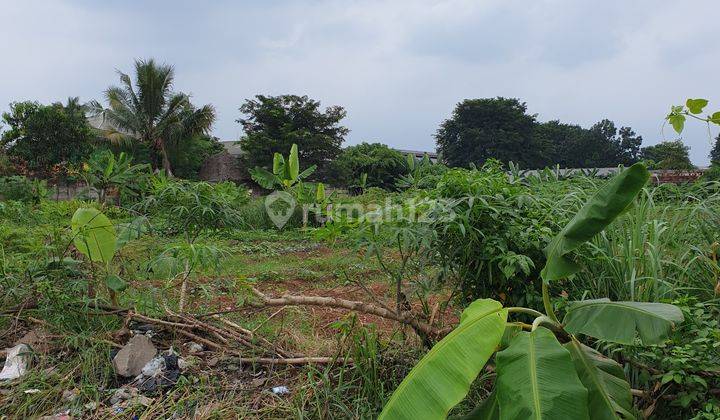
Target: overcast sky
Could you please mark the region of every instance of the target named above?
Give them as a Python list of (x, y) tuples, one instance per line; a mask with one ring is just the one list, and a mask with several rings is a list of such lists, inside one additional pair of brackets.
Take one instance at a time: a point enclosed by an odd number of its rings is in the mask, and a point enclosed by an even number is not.
[[(707, 97), (713, 111), (720, 110), (720, 84), (718, 80), (720, 57), (720, 8), (715, 0), (685, 2), (658, 0), (590, 0), (324, 1), (92, 1), (64, 1), (0, 0), (0, 110), (6, 110), (8, 102), (28, 99), (49, 102), (79, 95), (82, 100), (101, 99), (103, 90), (117, 82), (116, 69), (130, 73), (134, 58), (153, 58), (176, 66), (176, 90), (191, 93), (195, 104), (213, 103), (219, 113), (213, 134), (224, 140), (236, 140), (243, 132), (236, 121), (242, 101), (256, 94), (305, 94), (327, 105), (341, 105), (349, 112), (345, 124), (351, 131), (346, 144), (378, 140), (398, 148), (434, 150), (434, 132), (458, 102), (466, 98), (503, 96), (520, 98), (541, 121), (556, 119), (588, 126), (604, 118), (633, 127), (644, 139), (644, 146), (675, 137), (670, 127), (661, 131), (663, 119), (671, 104), (682, 103), (686, 97)], [(690, 122), (684, 136), (694, 164), (707, 164), (710, 141), (705, 125)]]

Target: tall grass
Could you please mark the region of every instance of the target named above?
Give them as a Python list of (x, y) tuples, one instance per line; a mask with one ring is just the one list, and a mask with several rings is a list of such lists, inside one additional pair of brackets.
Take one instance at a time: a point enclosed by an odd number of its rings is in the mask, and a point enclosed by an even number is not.
[(715, 185), (709, 184), (695, 194), (686, 194), (678, 200), (667, 200), (665, 186), (651, 186), (646, 188), (634, 206), (608, 229), (592, 241), (581, 253), (581, 259), (587, 268), (570, 281), (573, 294), (584, 294), (588, 297), (608, 297), (619, 300), (650, 301), (668, 300), (685, 294), (693, 296), (702, 301), (714, 300), (717, 281), (717, 264), (713, 259), (713, 244), (720, 240), (720, 196)]

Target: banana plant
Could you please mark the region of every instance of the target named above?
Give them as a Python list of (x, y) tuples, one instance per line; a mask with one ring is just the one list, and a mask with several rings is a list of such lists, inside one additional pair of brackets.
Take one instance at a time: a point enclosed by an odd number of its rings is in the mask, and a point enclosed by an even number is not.
[(116, 158), (115, 154), (108, 150), (94, 153), (84, 165), (82, 175), (88, 185), (94, 189), (97, 193), (99, 203), (105, 204), (108, 192), (112, 190), (117, 191), (119, 200), (121, 190), (132, 195), (136, 195), (135, 191), (138, 180), (143, 177), (150, 174), (150, 166), (146, 164), (132, 164), (133, 159), (122, 151)]
[[(332, 200), (336, 192), (334, 191), (329, 194), (326, 193), (324, 183), (317, 183), (315, 187), (315, 192), (314, 201), (308, 209), (310, 213), (314, 213), (321, 224), (324, 224), (330, 217)], [(303, 225), (307, 226), (307, 220), (303, 220)]]
[(287, 160), (282, 154), (275, 152), (273, 158), (273, 167), (271, 172), (264, 168), (260, 167), (256, 167), (250, 171), (252, 179), (265, 189), (273, 189), (277, 187), (287, 190), (297, 186), (301, 186), (303, 180), (310, 176), (316, 170), (317, 166), (312, 165), (300, 173), (300, 167), (298, 149), (297, 144), (292, 144)]
[(362, 172), (358, 180), (355, 184), (348, 186), (348, 192), (352, 195), (361, 195), (366, 191), (367, 187), (367, 183), (368, 173), (366, 172)]
[(424, 170), (434, 165), (427, 153), (425, 153), (422, 159), (418, 160), (413, 153), (408, 153), (406, 156), (406, 164), (407, 174), (400, 176), (397, 182), (397, 186), (402, 189), (417, 188), (423, 175)]
[[(603, 230), (630, 206), (649, 178), (649, 171), (641, 164), (635, 164), (612, 179), (587, 202), (545, 249), (547, 262), (541, 273), (543, 298), (545, 313), (522, 307), (503, 307), (501, 303), (490, 299), (476, 300), (464, 310), (458, 326), (430, 350), (411, 371), (395, 391), (380, 415), (380, 419), (445, 419), (453, 407), (466, 396), (471, 384), (494, 354), (497, 375), (494, 389), (488, 398), (466, 417), (475, 419), (628, 419), (636, 417), (629, 385), (619, 364), (581, 343), (581, 335), (605, 341), (634, 345), (658, 344), (662, 342), (676, 323), (684, 321), (680, 308), (668, 304), (636, 302), (613, 302), (605, 298), (571, 303), (561, 323), (558, 319), (550, 300), (547, 284), (569, 277), (582, 269), (572, 258), (575, 250)], [(507, 319), (520, 315), (534, 319), (531, 324)]]

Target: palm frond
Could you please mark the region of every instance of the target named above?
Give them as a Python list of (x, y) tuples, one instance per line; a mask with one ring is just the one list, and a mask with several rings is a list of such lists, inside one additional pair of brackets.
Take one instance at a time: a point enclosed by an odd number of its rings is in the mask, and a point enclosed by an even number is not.
[(174, 78), (174, 70), (172, 66), (164, 64), (159, 65), (152, 59), (146, 60), (137, 60), (135, 64), (137, 77), (138, 98), (147, 116), (150, 121), (156, 121), (163, 113), (166, 103), (167, 97), (170, 95)]
[(140, 105), (136, 94), (133, 87), (130, 76), (118, 70), (117, 72), (119, 75), (124, 88), (127, 94), (132, 101), (133, 106), (135, 109), (139, 109)]
[(110, 86), (105, 92), (105, 97), (108, 102), (109, 108), (113, 110), (122, 109), (130, 109), (134, 108), (133, 104), (132, 104), (127, 92), (122, 88), (114, 86)]
[(96, 100), (89, 100), (84, 106), (86, 114), (92, 117), (98, 116), (102, 116), (105, 112), (105, 108)]
[(186, 118), (184, 123), (186, 132), (191, 135), (202, 134), (207, 134), (210, 130), (216, 118), (216, 112), (214, 107), (208, 104), (194, 111)]

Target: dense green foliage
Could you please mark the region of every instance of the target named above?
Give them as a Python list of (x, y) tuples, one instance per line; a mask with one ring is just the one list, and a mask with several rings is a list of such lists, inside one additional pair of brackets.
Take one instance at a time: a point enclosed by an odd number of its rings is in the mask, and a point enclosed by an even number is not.
[(541, 123), (536, 120), (536, 116), (527, 114), (527, 106), (516, 99), (495, 98), (466, 100), (457, 105), (451, 118), (442, 123), (436, 134), (437, 146), (448, 165), (466, 167), (471, 164), (481, 165), (489, 159), (496, 159), (506, 164), (511, 161), (525, 168), (541, 168), (558, 164), (563, 167), (580, 168), (614, 167), (620, 164), (630, 165), (638, 160), (641, 140), (630, 127), (622, 127), (618, 130), (612, 121), (602, 120), (588, 129), (555, 121)]
[(46, 105), (28, 101), (10, 104), (10, 111), (2, 114), (2, 118), (8, 129), (1, 134), (0, 147), (6, 149), (7, 155), (17, 160), (16, 165), (25, 171), (47, 177), (52, 177), (59, 171), (65, 173), (68, 166), (77, 165), (87, 158), (92, 151), (93, 134), (86, 120), (84, 107), (79, 104), (78, 98), (70, 98), (65, 105), (58, 103)]
[(168, 148), (169, 157), (173, 170), (174, 175), (181, 178), (197, 180), (201, 169), (203, 165), (208, 158), (224, 151), (223, 145), (219, 142), (217, 138), (206, 135), (197, 135), (182, 139), (176, 142), (171, 143)]
[(37, 179), (32, 179), (19, 175), (13, 175), (15, 176), (0, 177), (0, 197), (5, 200), (12, 200), (21, 202), (38, 204), (43, 199), (47, 197), (48, 193), (46, 181)]
[[(100, 210), (113, 224), (118, 245), (109, 264), (92, 261), (92, 254), (66, 252), (67, 243), (73, 243), (72, 216), (80, 209), (94, 208), (99, 203), (37, 201), (26, 204), (11, 200), (0, 202), (0, 229), (2, 306), (11, 307), (25, 301), (28, 295), (39, 295), (38, 308), (29, 313), (51, 321), (53, 328), (71, 336), (101, 336), (121, 327), (119, 318), (87, 321), (81, 310), (93, 284), (95, 300), (135, 306), (145, 313), (164, 314), (163, 303), (172, 310), (222, 310), (229, 302), (245, 302), (246, 275), (254, 286), (278, 287), (278, 278), (331, 290), (340, 284), (366, 281), (371, 276), (389, 287), (374, 299), (387, 299), (388, 308), (416, 307), (422, 320), (447, 310), (456, 314), (468, 299), (492, 297), (520, 321), (529, 315), (509, 310), (514, 304), (544, 311), (539, 270), (547, 262), (543, 249), (606, 181), (577, 174), (568, 178), (554, 177), (552, 172), (509, 177), (496, 162), (477, 169), (442, 169), (442, 173), (416, 174), (425, 189), (411, 188), (393, 194), (373, 187), (356, 197), (322, 195), (328, 203), (364, 204), (367, 218), (338, 217), (319, 229), (299, 230), (302, 218), (292, 219), (280, 234), (270, 222), (262, 199), (249, 201), (246, 191), (229, 184), (216, 185), (154, 177), (153, 182), (139, 187), (138, 203), (128, 211), (108, 203)], [(504, 352), (486, 360), (498, 370), (469, 379), (462, 387), (446, 386), (455, 395), (436, 406), (437, 398), (422, 397), (413, 406), (446, 412), (467, 393), (450, 414), (514, 407), (520, 413), (535, 409), (524, 400), (488, 393), (494, 383), (499, 391), (529, 382), (514, 375), (532, 375), (527, 351), (534, 342), (540, 370), (574, 372), (579, 381), (556, 387), (528, 387), (522, 395), (535, 395), (538, 401), (552, 401), (565, 392), (578, 396), (586, 392), (590, 416), (610, 409), (634, 415), (640, 408), (659, 418), (676, 417), (687, 418), (720, 410), (711, 390), (719, 385), (708, 372), (716, 371), (717, 309), (715, 294), (718, 271), (713, 245), (718, 239), (720, 197), (715, 184), (699, 184), (646, 186), (635, 202), (601, 233), (575, 249), (569, 256), (582, 269), (568, 278), (550, 283), (552, 310), (566, 315), (563, 325), (581, 335), (558, 348), (551, 332), (542, 326), (520, 335), (506, 334), (499, 346)], [(353, 348), (341, 350), (355, 361), (354, 367), (302, 368), (302, 375), (282, 378), (294, 391), (291, 402), (263, 408), (281, 418), (291, 412), (318, 415), (376, 417), (422, 349), (395, 335), (379, 336), (343, 323), (338, 340), (352, 340)], [(68, 361), (42, 357), (42, 363), (56, 363), (65, 376), (68, 362), (94, 373), (82, 380), (83, 386), (115, 387), (106, 357), (96, 359), (92, 350), (70, 345)], [(38, 401), (21, 389), (11, 393), (12, 413), (36, 414), (54, 412), (63, 389), (41, 388), (45, 403), (26, 406), (18, 402)], [(322, 256), (308, 262), (306, 251), (294, 255), (294, 237), (306, 242), (311, 237), (323, 238), (341, 253), (336, 257)], [(657, 315), (635, 318), (617, 313), (654, 302), (678, 303), (687, 322), (679, 323), (676, 312), (666, 313), (666, 306), (650, 307)], [(294, 335), (308, 335), (307, 312), (293, 313)], [(644, 340), (661, 341), (658, 345), (639, 347), (617, 332), (634, 331)], [(79, 401), (107, 404), (108, 390), (83, 394)], [(483, 317), (476, 304), (461, 319), (460, 326)], [(604, 301), (579, 306), (574, 301), (606, 298), (626, 302), (604, 307)], [(448, 365), (465, 373), (465, 365), (441, 358), (427, 366)], [(490, 334), (467, 330), (464, 340), (495, 339)], [(246, 403), (227, 396), (233, 408), (224, 413), (242, 413)], [(242, 312), (234, 321), (250, 328), (258, 326)], [(198, 385), (202, 396), (215, 395), (216, 385)], [(648, 398), (634, 398), (626, 393), (629, 387), (647, 392)], [(273, 335), (284, 321), (278, 319), (265, 328)], [(614, 320), (610, 330), (595, 321), (608, 316)], [(374, 218), (379, 212), (404, 216), (387, 220)], [(50, 376), (41, 380), (61, 387), (60, 377)], [(364, 258), (351, 258), (357, 240)], [(162, 397), (157, 403), (172, 406), (172, 398)], [(258, 264), (255, 272), (247, 273), (246, 264)], [(440, 381), (437, 372), (423, 375)], [(432, 336), (423, 337), (427, 345), (433, 345)], [(324, 265), (325, 274), (311, 274)], [(619, 319), (632, 319), (634, 323), (619, 323)], [(603, 305), (603, 312), (588, 313)], [(514, 376), (500, 378), (501, 371)], [(85, 356), (94, 363), (78, 361)], [(69, 304), (79, 311), (66, 311)]]
[(554, 204), (532, 194), (534, 189), (520, 182), (511, 182), (497, 162), (490, 162), (478, 170), (452, 169), (440, 178), (435, 189), (430, 192), (432, 197), (455, 201), (456, 218), (450, 224), (441, 219), (435, 227), (439, 235), (437, 250), (458, 276), (462, 294), (468, 300), (490, 297), (511, 305), (518, 304), (532, 305), (537, 302), (536, 283), (527, 279), (537, 279), (544, 259), (542, 250), (547, 244), (557, 219), (548, 216)]
[(392, 190), (400, 177), (408, 173), (405, 157), (399, 152), (390, 148), (386, 145), (379, 143), (363, 143), (346, 147), (332, 165), (333, 178), (338, 185), (359, 185), (362, 174), (366, 174), (363, 188), (372, 187), (377, 187)]
[(651, 169), (690, 169), (694, 168), (689, 158), (689, 146), (685, 145), (680, 139), (673, 141), (666, 141), (655, 145), (642, 148), (642, 158), (650, 163)]
[(130, 198), (140, 195), (142, 184), (150, 174), (149, 166), (144, 164), (133, 164), (133, 159), (123, 152), (116, 156), (110, 150), (97, 150), (83, 166), (82, 171), (82, 176), (89, 187), (93, 188), (100, 203), (105, 203), (109, 192), (116, 194), (116, 199), (119, 205), (123, 196)]
[[(547, 283), (559, 281), (582, 270), (568, 255), (610, 225), (641, 191), (650, 174), (642, 164), (636, 164), (617, 175), (589, 199), (551, 242), (546, 251), (547, 261), (543, 271), (542, 297), (546, 315), (526, 307), (503, 308), (498, 302), (487, 299), (476, 300), (462, 314), (459, 325), (436, 345), (416, 366), (396, 390), (381, 414), (381, 418), (445, 418), (448, 412), (469, 390), (472, 378), (478, 375), (493, 352), (500, 348), (495, 358), (497, 377), (495, 389), (486, 402), (478, 406), (475, 417), (490, 418), (582, 419), (597, 418), (633, 418), (630, 388), (613, 361), (582, 345), (574, 334), (582, 334), (612, 343), (633, 344), (657, 344), (666, 340), (671, 328), (685, 319), (682, 313), (676, 306), (659, 303), (615, 302), (605, 299), (575, 302), (568, 308), (563, 324), (559, 323), (548, 292)], [(533, 316), (532, 325), (506, 322), (508, 315), (516, 313)]]
[(341, 151), (340, 147), (349, 130), (340, 124), (347, 112), (340, 106), (331, 106), (322, 111), (320, 102), (304, 96), (289, 95), (275, 96), (258, 95), (253, 99), (247, 99), (240, 109), (243, 116), (237, 120), (243, 127), (244, 135), (239, 142), (243, 151), (242, 158), (247, 168), (262, 167), (269, 170), (272, 166), (274, 153), (283, 153), (296, 143), (299, 147), (301, 160), (308, 165), (317, 165), (318, 169), (316, 176), (321, 177), (329, 176), (329, 165)]
[(137, 208), (148, 214), (161, 216), (163, 220), (162, 224), (176, 234), (182, 234), (189, 242), (193, 242), (204, 232), (210, 232), (239, 225), (240, 221), (238, 208), (249, 201), (249, 195), (247, 189), (237, 186), (230, 182), (212, 184), (204, 182), (194, 182), (183, 180), (175, 180), (162, 176), (156, 176), (151, 179), (150, 186), (142, 202), (138, 204)]
[[(474, 418), (720, 418), (719, 380), (720, 190), (717, 146), (712, 151), (713, 168), (698, 183), (653, 185), (642, 159), (658, 168), (691, 168), (687, 148), (678, 140), (640, 149), (642, 139), (631, 130), (604, 119), (588, 129), (555, 121), (540, 123), (518, 99), (480, 99), (463, 101), (437, 132), (440, 160), (460, 168), (403, 155), (378, 142), (339, 149), (348, 131), (341, 123), (346, 111), (301, 96), (258, 96), (242, 105), (243, 157), (255, 182), (272, 194), (252, 197), (248, 189), (229, 182), (207, 183), (172, 177), (195, 178), (205, 158), (223, 150), (221, 143), (205, 134), (215, 118), (212, 106), (196, 109), (185, 94), (173, 92), (173, 68), (150, 61), (136, 61), (136, 79), (120, 73), (121, 87), (107, 89), (108, 110), (93, 102), (96, 124), (110, 141), (95, 146), (78, 100), (47, 106), (26, 102), (11, 105), (0, 158), (0, 347), (11, 347), (25, 332), (49, 332), (47, 350), (33, 347), (31, 368), (21, 380), (0, 383), (0, 412), (14, 419), (66, 414), (76, 417), (251, 418), (441, 418), (464, 414)], [(109, 356), (131, 336), (150, 326), (155, 344), (180, 353), (185, 362), (178, 380), (146, 399), (114, 403), (116, 389), (134, 390), (139, 384), (114, 375)], [(90, 190), (66, 201), (49, 201), (45, 179), (14, 175), (18, 171), (55, 180), (82, 179)], [(700, 117), (707, 100), (691, 99), (667, 115), (668, 122), (680, 133), (688, 117), (719, 124), (718, 113)], [(572, 167), (623, 166), (609, 179), (597, 178), (597, 171), (561, 172), (556, 165)], [(329, 189), (323, 182), (349, 187), (348, 192)], [(53, 131), (73, 138), (60, 145)], [(277, 385), (287, 386), (290, 393), (267, 391)], [(190, 339), (205, 348), (191, 351)], [(532, 173), (522, 169), (552, 165)], [(165, 171), (151, 172), (148, 163)]]

